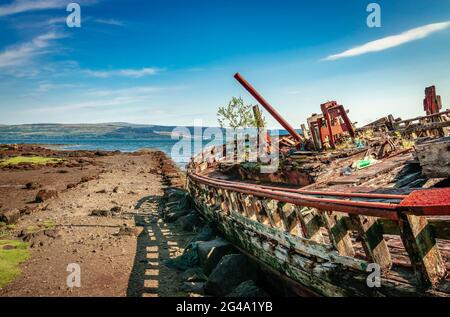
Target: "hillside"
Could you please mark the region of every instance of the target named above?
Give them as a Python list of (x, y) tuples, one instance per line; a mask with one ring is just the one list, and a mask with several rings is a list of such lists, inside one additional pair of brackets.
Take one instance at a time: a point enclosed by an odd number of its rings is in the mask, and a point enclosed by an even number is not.
[[(6, 140), (19, 139), (59, 139), (63, 138), (68, 139), (100, 138), (117, 139), (163, 139), (170, 138), (170, 133), (176, 126), (143, 125), (124, 123), (106, 123), (102, 124), (35, 124), (13, 125), (0, 125), (0, 139)], [(193, 127), (186, 127), (191, 131), (193, 132)]]

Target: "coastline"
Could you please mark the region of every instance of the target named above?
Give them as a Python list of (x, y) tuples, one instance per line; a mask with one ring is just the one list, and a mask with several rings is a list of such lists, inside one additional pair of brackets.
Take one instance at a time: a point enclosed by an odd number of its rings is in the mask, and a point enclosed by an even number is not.
[[(147, 250), (152, 241), (146, 240), (153, 230), (173, 231), (171, 238), (161, 235), (156, 243), (166, 245), (160, 248), (159, 257), (168, 259), (181, 254), (184, 246), (193, 233), (181, 233), (176, 226), (170, 226), (157, 219), (158, 205), (167, 186), (183, 186), (184, 180), (180, 169), (162, 151), (150, 150), (127, 153), (100, 151), (58, 151), (36, 146), (20, 146), (15, 150), (3, 150), (1, 155), (36, 155), (61, 158), (61, 162), (39, 166), (25, 165), (1, 168), (0, 191), (0, 213), (18, 209), (20, 216), (8, 226), (7, 235), (1, 239), (21, 239), (30, 245), (31, 258), (20, 266), (22, 273), (0, 291), (0, 296), (144, 296), (190, 296), (187, 292), (181, 291), (179, 286), (182, 281), (179, 273), (162, 265), (159, 267), (157, 276), (147, 278), (142, 267), (142, 257), (147, 258)], [(79, 264), (82, 271), (82, 288), (68, 288), (66, 284), (67, 266), (70, 262)], [(35, 198), (42, 191), (52, 194), (38, 202)], [(147, 288), (148, 284), (159, 285), (152, 293)]]

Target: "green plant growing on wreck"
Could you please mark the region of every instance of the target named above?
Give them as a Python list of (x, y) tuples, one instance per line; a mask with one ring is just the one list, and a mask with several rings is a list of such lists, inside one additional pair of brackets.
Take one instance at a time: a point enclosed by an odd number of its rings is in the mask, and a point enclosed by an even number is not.
[(225, 106), (219, 107), (217, 114), (217, 119), (219, 124), (221, 128), (226, 128), (228, 127), (234, 130), (241, 128), (252, 128), (257, 127), (257, 123), (253, 113), (253, 105), (246, 105), (241, 97), (232, 97), (231, 101)]
[(0, 240), (0, 289), (6, 286), (10, 282), (18, 275), (20, 274), (20, 270), (19, 265), (25, 261), (30, 258), (30, 253), (28, 249), (28, 243), (16, 240)]

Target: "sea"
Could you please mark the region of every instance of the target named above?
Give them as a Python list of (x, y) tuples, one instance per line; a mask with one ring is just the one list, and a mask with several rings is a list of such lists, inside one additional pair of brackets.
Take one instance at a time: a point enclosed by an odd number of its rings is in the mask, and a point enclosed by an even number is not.
[(49, 145), (55, 148), (65, 150), (97, 150), (114, 151), (118, 150), (122, 152), (132, 152), (144, 149), (154, 149), (161, 150), (173, 159), (178, 166), (184, 169), (191, 156), (199, 152), (206, 147), (215, 144), (213, 140), (204, 140), (200, 141), (188, 140), (173, 140), (168, 138), (162, 139), (113, 139), (101, 138), (97, 139), (85, 138), (81, 139), (63, 138), (55, 138), (47, 139), (43, 138), (35, 139), (4, 139), (0, 138), (0, 144), (38, 144)]

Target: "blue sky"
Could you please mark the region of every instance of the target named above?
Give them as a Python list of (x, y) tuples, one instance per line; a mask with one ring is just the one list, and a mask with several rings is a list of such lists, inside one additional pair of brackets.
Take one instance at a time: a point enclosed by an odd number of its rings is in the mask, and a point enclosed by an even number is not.
[[(217, 125), (216, 110), (234, 96), (242, 95), (249, 104), (255, 102), (234, 79), (233, 74), (239, 71), (292, 125), (299, 126), (310, 114), (320, 111), (320, 104), (329, 100), (336, 100), (350, 109), (350, 118), (362, 124), (390, 113), (405, 118), (423, 114), (422, 103), (424, 87), (435, 84), (445, 106), (449, 105), (450, 93), (450, 1), (431, 0), (406, 1), (402, 0), (376, 1), (381, 7), (382, 28), (369, 28), (366, 23), (368, 1), (356, 0), (329, 1), (183, 0), (78, 0), (81, 7), (81, 28), (68, 28), (65, 21), (68, 14), (65, 9), (70, 1), (54, 0), (0, 0), (0, 124), (51, 122), (69, 123), (126, 122), (171, 125), (192, 125), (195, 120), (202, 120), (204, 125)], [(277, 123), (266, 115), (271, 127), (279, 127)]]

